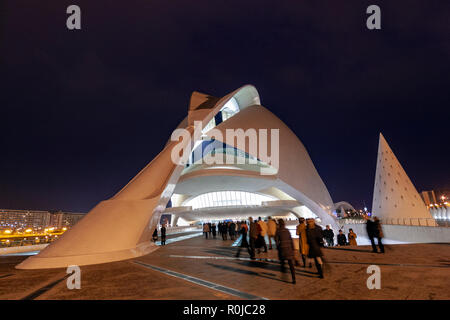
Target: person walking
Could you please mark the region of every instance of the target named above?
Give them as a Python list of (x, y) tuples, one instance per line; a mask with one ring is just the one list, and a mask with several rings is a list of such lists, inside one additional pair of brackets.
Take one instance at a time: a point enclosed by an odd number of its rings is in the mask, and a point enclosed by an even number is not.
[(380, 250), (380, 253), (385, 253), (384, 246), (382, 243), (383, 233), (381, 223), (377, 217), (375, 217), (373, 218), (374, 228), (374, 238), (378, 239), (377, 240), (377, 243)]
[(306, 267), (307, 257), (309, 249), (309, 247), (307, 242), (306, 227), (307, 229), (305, 218), (301, 217), (299, 219), (299, 224), (296, 229), (296, 233), (299, 237), (299, 252), (303, 262), (303, 267)]
[(269, 250), (272, 250), (272, 239), (275, 240), (276, 230), (277, 232), (277, 226), (276, 221), (269, 216), (268, 218), (267, 229), (268, 238), (269, 244)]
[(249, 254), (251, 257), (251, 254), (249, 246), (247, 239), (248, 229), (248, 225), (244, 222), (246, 221), (242, 221), (240, 225), (240, 229), (239, 232), (241, 236), (241, 242), (238, 248), (238, 250), (236, 254), (236, 257), (239, 257), (241, 252), (242, 248), (247, 248)]
[(216, 225), (214, 222), (211, 227), (212, 231), (213, 238), (215, 239), (216, 237)]
[(152, 235), (152, 241), (155, 242), (158, 240), (158, 234), (157, 229), (156, 227)]
[(372, 252), (375, 253), (377, 253), (378, 252), (377, 247), (375, 244), (374, 237), (375, 239), (376, 228), (375, 224), (371, 219), (370, 217), (366, 216), (363, 217), (366, 219), (366, 231), (370, 240), (372, 248)]
[(320, 278), (323, 278), (323, 267), (322, 269), (323, 264), (322, 257), (323, 255), (321, 249), (323, 245), (323, 232), (321, 227), (315, 224), (315, 220), (311, 218), (307, 220), (307, 226), (306, 233), (308, 246), (309, 244), (308, 258), (314, 259), (317, 270)]
[(161, 245), (165, 245), (166, 243), (166, 228), (164, 223), (161, 227), (160, 231), (161, 233)]
[(226, 222), (223, 222), (222, 225), (221, 231), (222, 235), (222, 239), (225, 240), (227, 240), (227, 235), (228, 233), (227, 226)]
[(236, 226), (234, 222), (232, 221), (231, 221), (228, 226), (228, 230), (230, 237), (231, 240), (235, 240), (235, 236), (236, 232), (235, 230)]
[(289, 230), (285, 226), (285, 221), (279, 218), (278, 223), (279, 227), (276, 233), (276, 240), (278, 253), (280, 262), (281, 270), (284, 274), (285, 266), (285, 260), (289, 261), (288, 262), (291, 273), (292, 281), (293, 285), (296, 283), (294, 262), (295, 258), (294, 257), (294, 247), (292, 239)]
[(208, 234), (209, 232), (209, 237), (211, 237), (212, 229), (212, 223), (208, 223), (208, 227), (209, 229)]
[(337, 241), (339, 246), (343, 246), (347, 245), (347, 239), (345, 235), (342, 230), (339, 230), (339, 233), (337, 237)]
[(262, 247), (264, 247), (264, 253), (267, 253), (267, 245), (265, 241), (265, 237), (267, 233), (268, 227), (266, 222), (261, 219), (261, 217), (259, 217), (258, 220), (259, 229), (259, 233), (258, 237)]
[(204, 223), (203, 226), (203, 232), (205, 236), (205, 239), (208, 239), (208, 234), (210, 230), (209, 229), (209, 225), (206, 223)]
[(249, 250), (251, 251), (249, 251), (251, 259), (255, 259), (255, 249), (256, 241), (258, 237), (259, 233), (258, 228), (259, 227), (257, 223), (253, 221), (253, 217), (249, 217)]
[(348, 237), (349, 245), (352, 246), (357, 246), (357, 242), (356, 240), (357, 236), (356, 233), (354, 233), (353, 229), (350, 228), (349, 230)]

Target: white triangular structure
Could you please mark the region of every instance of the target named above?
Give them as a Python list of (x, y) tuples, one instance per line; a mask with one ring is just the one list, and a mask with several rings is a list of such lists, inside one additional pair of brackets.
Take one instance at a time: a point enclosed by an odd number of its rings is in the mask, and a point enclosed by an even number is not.
[(386, 141), (383, 135), (380, 132), (376, 172), (372, 208), (373, 215), (383, 220), (388, 223), (414, 225), (435, 225), (435, 222), (416, 189)]

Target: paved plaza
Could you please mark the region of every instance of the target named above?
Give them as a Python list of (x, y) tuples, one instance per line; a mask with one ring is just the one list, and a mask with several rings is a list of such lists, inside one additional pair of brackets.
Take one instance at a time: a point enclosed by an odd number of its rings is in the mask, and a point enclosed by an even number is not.
[[(184, 299), (188, 300), (207, 299), (292, 299), (296, 300), (325, 299), (422, 299), (431, 300), (450, 299), (450, 244), (409, 244), (387, 245), (385, 254), (373, 254), (369, 246), (325, 248), (325, 279), (319, 279), (314, 268), (296, 267), (297, 284), (290, 284), (291, 278), (288, 267), (285, 274), (280, 271), (276, 249), (258, 254), (256, 260), (250, 261), (247, 251), (242, 251), (240, 259), (235, 258), (236, 248), (231, 240), (207, 239), (197, 236), (178, 241), (174, 241), (146, 256), (124, 261), (81, 267), (81, 289), (68, 290), (66, 284), (66, 269), (26, 270), (18, 270), (13, 267), (27, 256), (0, 256), (0, 299), (168, 299), (173, 300)], [(381, 290), (368, 290), (366, 283), (368, 277), (367, 270), (368, 265), (378, 265), (381, 270)], [(172, 240), (180, 237), (192, 234), (171, 235)]]

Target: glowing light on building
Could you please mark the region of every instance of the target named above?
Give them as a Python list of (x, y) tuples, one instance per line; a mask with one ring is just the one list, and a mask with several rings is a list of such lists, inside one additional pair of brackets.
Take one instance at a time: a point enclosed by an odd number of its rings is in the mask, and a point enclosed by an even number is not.
[(190, 206), (194, 209), (197, 209), (210, 207), (233, 206), (260, 205), (264, 201), (269, 201), (276, 200), (276, 198), (270, 196), (247, 192), (239, 191), (222, 191), (218, 192), (212, 192), (203, 194), (195, 197), (187, 201), (182, 205), (186, 206)]

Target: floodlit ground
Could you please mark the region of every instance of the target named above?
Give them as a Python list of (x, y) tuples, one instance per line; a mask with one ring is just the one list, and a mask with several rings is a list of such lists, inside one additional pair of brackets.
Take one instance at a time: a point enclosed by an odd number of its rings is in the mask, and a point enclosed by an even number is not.
[[(98, 265), (81, 267), (81, 290), (67, 290), (65, 269), (31, 270), (17, 270), (13, 267), (26, 257), (20, 256), (0, 257), (0, 299), (22, 299), (26, 297), (36, 299), (224, 299), (348, 299), (450, 299), (450, 244), (421, 244), (387, 245), (385, 254), (373, 254), (368, 246), (348, 247), (324, 249), (326, 260), (325, 279), (319, 279), (314, 268), (296, 267), (297, 285), (290, 284), (290, 272), (282, 273), (277, 262), (277, 250), (271, 250), (268, 254), (260, 253), (256, 261), (250, 261), (246, 252), (241, 253), (241, 259), (233, 258), (237, 248), (232, 246), (233, 240), (194, 238), (171, 243), (146, 256), (131, 260)], [(366, 268), (370, 265), (378, 265), (381, 270), (381, 290), (369, 290), (365, 284), (369, 275)]]

